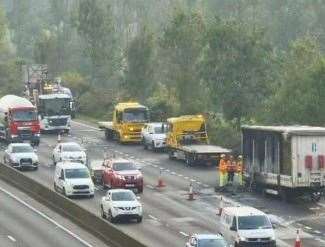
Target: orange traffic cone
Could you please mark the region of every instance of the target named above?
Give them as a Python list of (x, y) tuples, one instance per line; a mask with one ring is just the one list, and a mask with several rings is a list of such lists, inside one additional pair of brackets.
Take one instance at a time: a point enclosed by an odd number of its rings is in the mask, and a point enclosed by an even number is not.
[(302, 245), (299, 234), (299, 229), (297, 229), (297, 234), (295, 243), (294, 247), (302, 247)]
[(165, 187), (166, 186), (162, 178), (162, 171), (161, 169), (159, 175), (158, 179), (158, 183), (156, 187), (159, 188)]
[(190, 182), (189, 189), (188, 197), (189, 195), (188, 200), (193, 201), (191, 200), (195, 200), (194, 195), (192, 182)]

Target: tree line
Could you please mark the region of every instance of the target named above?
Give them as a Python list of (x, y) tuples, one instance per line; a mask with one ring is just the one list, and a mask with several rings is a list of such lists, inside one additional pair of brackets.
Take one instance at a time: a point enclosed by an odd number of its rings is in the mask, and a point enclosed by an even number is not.
[(63, 1), (49, 0), (33, 0), (27, 1), (3, 0), (3, 9), (0, 13), (0, 73), (1, 93), (18, 93), (22, 86), (20, 75), (20, 65), (26, 63), (44, 63), (49, 65), (51, 76), (61, 76), (65, 84), (72, 88), (79, 104), (81, 114), (100, 119), (109, 118), (113, 105), (120, 100), (137, 100), (150, 107), (153, 121), (176, 115), (203, 113), (208, 116), (210, 136), (213, 142), (229, 147), (238, 147), (240, 142), (240, 125), (245, 124), (299, 124), (324, 125), (325, 89), (324, 23), (325, 3), (320, 0), (272, 0), (162, 0), (67, 0)]

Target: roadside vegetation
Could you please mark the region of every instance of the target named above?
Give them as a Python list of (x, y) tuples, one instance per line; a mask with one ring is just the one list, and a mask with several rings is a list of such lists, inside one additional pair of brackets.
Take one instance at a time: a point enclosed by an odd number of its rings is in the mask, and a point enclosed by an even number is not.
[(71, 88), (77, 100), (80, 113), (92, 118), (108, 119), (115, 103), (122, 100), (136, 100), (150, 107), (153, 121), (183, 114), (205, 114), (208, 118), (209, 136), (214, 143), (228, 147), (237, 148), (240, 143), (240, 125), (245, 124), (296, 124), (325, 125), (325, 57), (324, 53), (325, 37), (325, 1), (293, 0), (255, 0), (251, 1), (237, 0), (166, 0), (162, 1), (140, 0), (74, 0), (68, 1), (46, 0), (1, 0), (0, 19), (0, 95), (8, 93), (20, 94), (23, 88), (19, 67), (25, 63), (47, 63), (52, 77), (61, 76), (65, 85)]

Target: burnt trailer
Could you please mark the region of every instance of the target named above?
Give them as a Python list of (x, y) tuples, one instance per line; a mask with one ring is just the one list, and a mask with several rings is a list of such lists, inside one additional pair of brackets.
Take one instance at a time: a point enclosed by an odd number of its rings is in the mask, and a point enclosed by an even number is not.
[(313, 200), (319, 200), (325, 185), (325, 128), (320, 127), (302, 126), (242, 126), (242, 148), (244, 163), (244, 178), (248, 186), (253, 186), (264, 192), (281, 196), (282, 199), (289, 200), (295, 197), (303, 195), (310, 195)]

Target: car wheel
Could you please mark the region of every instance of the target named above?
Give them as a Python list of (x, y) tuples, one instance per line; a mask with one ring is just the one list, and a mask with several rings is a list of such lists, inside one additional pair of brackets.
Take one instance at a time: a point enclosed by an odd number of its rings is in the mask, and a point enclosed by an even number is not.
[(34, 167), (34, 171), (37, 171), (38, 170), (38, 166), (36, 167)]
[(3, 164), (7, 164), (6, 158), (4, 156), (3, 160)]
[(101, 206), (101, 216), (104, 220), (105, 219), (107, 218), (102, 205)]
[(89, 198), (94, 198), (94, 194), (90, 194), (92, 195), (89, 195)]
[(54, 183), (54, 191), (58, 192), (56, 191), (58, 191), (55, 181)]
[(64, 187), (63, 186), (62, 194), (66, 197), (68, 197), (66, 193), (66, 191)]
[(115, 223), (116, 219), (115, 221), (115, 217), (113, 217), (113, 216), (110, 209), (108, 211), (108, 219), (111, 223)]
[(142, 216), (139, 216), (137, 219), (137, 223), (141, 223), (142, 221)]
[(151, 150), (155, 152), (156, 152), (157, 148), (156, 150), (153, 140), (151, 144)]

